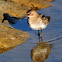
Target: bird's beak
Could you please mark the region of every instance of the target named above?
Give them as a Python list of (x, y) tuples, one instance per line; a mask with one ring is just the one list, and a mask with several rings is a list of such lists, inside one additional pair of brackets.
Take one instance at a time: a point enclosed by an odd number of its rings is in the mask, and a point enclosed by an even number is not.
[(28, 14), (25, 14), (21, 19), (20, 21), (28, 16), (26, 15)]

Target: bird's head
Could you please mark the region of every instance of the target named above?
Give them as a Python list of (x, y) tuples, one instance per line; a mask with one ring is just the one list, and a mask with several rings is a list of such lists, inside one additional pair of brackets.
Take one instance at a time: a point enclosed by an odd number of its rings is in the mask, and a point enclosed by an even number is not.
[(27, 13), (27, 17), (32, 18), (37, 16), (39, 14), (33, 9), (29, 10)]
[(32, 18), (36, 18), (38, 15), (39, 14), (35, 11), (37, 10), (31, 9), (27, 11), (27, 13), (23, 16), (21, 20), (27, 17)]

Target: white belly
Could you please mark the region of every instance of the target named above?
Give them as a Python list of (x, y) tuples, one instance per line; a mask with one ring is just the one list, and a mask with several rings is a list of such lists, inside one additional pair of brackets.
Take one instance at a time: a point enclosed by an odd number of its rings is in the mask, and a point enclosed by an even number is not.
[(47, 28), (45, 27), (47, 26), (43, 24), (41, 25), (31, 24), (33, 25), (30, 25), (31, 28), (35, 30), (39, 30)]
[(42, 22), (36, 22), (30, 21), (29, 24), (32, 29), (37, 30), (45, 29), (47, 25), (46, 25)]

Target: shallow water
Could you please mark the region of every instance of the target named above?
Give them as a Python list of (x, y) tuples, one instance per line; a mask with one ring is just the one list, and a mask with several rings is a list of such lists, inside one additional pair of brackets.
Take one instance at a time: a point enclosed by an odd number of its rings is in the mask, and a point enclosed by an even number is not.
[[(17, 46), (17, 47), (13, 49), (8, 51), (1, 54), (0, 55), (0, 62), (34, 62), (32, 60), (34, 60), (33, 57), (37, 60), (36, 61), (40, 60), (38, 61), (42, 62), (42, 60), (45, 62), (62, 62), (62, 0), (57, 0), (51, 3), (53, 6), (43, 9), (36, 11), (39, 13), (46, 15), (51, 16), (51, 20), (49, 24), (46, 29), (43, 30), (42, 35), (43, 41), (46, 43), (41, 43), (37, 44), (35, 44), (39, 42), (39, 40), (37, 35), (37, 31), (33, 30), (29, 27), (27, 23), (27, 19), (23, 19), (20, 23), (20, 20), (18, 20), (17, 24), (12, 25), (14, 28), (22, 30), (28, 32), (31, 36), (27, 39), (25, 43)], [(37, 50), (40, 54), (41, 55), (37, 56), (38, 54), (38, 53), (36, 52)], [(32, 54), (36, 53), (36, 57)], [(33, 49), (35, 52), (32, 52)], [(39, 51), (38, 51), (38, 47), (39, 47)], [(41, 53), (39, 52), (44, 51)], [(42, 55), (43, 54), (43, 56), (39, 56)], [(46, 42), (49, 41), (51, 42)], [(44, 54), (42, 53), (45, 52)], [(31, 58), (32, 56), (32, 59)]]

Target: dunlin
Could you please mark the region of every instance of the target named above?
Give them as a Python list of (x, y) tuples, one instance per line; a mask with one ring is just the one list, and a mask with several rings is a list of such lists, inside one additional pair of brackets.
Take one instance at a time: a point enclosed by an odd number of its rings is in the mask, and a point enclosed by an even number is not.
[[(28, 19), (28, 23), (31, 28), (35, 30), (38, 30), (38, 35), (41, 36), (42, 30), (43, 28), (44, 30), (47, 26), (50, 20), (50, 16), (46, 16), (41, 14), (39, 14), (33, 9), (32, 9), (28, 11), (27, 14)], [(39, 30), (41, 30), (41, 33), (39, 33)], [(24, 18), (26, 16), (25, 14)]]

